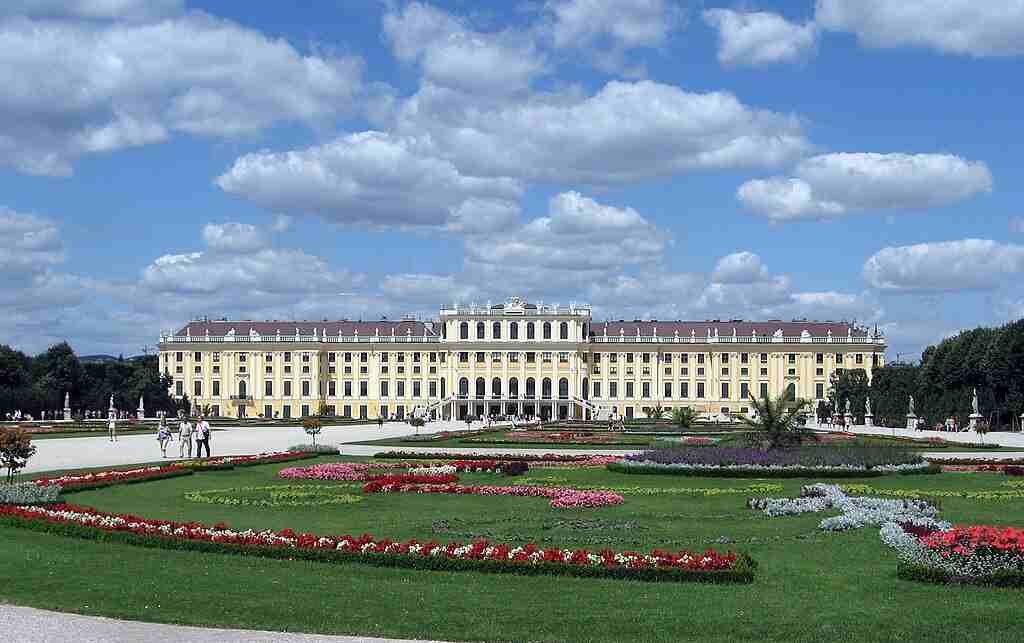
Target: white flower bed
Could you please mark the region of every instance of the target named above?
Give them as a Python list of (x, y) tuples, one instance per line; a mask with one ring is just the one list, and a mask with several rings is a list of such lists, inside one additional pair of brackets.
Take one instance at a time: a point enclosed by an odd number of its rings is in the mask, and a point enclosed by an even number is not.
[(887, 523), (904, 522), (943, 529), (948, 528), (948, 523), (937, 522), (938, 509), (928, 503), (920, 500), (897, 500), (867, 497), (850, 497), (837, 485), (819, 484), (802, 487), (800, 498), (756, 498), (748, 501), (748, 507), (760, 510), (770, 517), (815, 513), (838, 509), (842, 514), (822, 520), (818, 527), (827, 531), (842, 531), (859, 528), (869, 525), (881, 525)]
[(439, 465), (441, 466), (429, 467), (414, 467), (408, 469), (408, 473), (420, 475), (453, 475), (457, 473), (457, 468), (452, 465)]
[(9, 504), (26, 505), (56, 502), (61, 490), (60, 485), (40, 486), (32, 482), (10, 485), (0, 484), (0, 504)]
[(862, 465), (775, 465), (739, 464), (721, 465), (711, 464), (673, 463), (669, 464), (645, 460), (643, 461), (625, 461), (621, 463), (625, 468), (634, 467), (639, 467), (663, 469), (668, 471), (679, 470), (706, 471), (738, 471), (762, 472), (808, 470), (824, 473), (835, 472), (856, 472), (879, 471), (889, 473), (916, 471), (927, 469), (932, 465), (927, 462), (908, 464), (880, 465), (869, 467)]
[[(1024, 572), (1024, 558), (1017, 553), (988, 551), (983, 554), (947, 556), (924, 545), (915, 534), (909, 533), (897, 522), (889, 522), (882, 525), (880, 532), (880, 537), (883, 543), (895, 550), (901, 562), (911, 565), (921, 566), (950, 575), (952, 579), (970, 582), (988, 578), (1000, 573), (1013, 572)], [(938, 529), (949, 529), (948, 523), (938, 523)]]

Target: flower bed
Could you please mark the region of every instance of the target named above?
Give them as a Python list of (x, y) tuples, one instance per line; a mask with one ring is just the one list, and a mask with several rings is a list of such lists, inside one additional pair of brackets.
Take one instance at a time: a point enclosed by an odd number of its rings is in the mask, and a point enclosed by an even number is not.
[(441, 465), (428, 467), (414, 467), (409, 469), (409, 473), (427, 473), (431, 472), (446, 473), (466, 472), (471, 473), (488, 473), (503, 474), (511, 476), (525, 474), (529, 469), (529, 465), (521, 461), (474, 460), (458, 460)]
[(275, 452), (252, 455), (240, 455), (203, 459), (196, 459), (176, 462), (173, 466), (189, 468), (198, 471), (227, 470), (237, 467), (246, 467), (303, 460), (317, 457), (317, 453), (303, 452), (292, 452)]
[(384, 474), (389, 470), (410, 468), (408, 464), (404, 463), (381, 464), (375, 463), (356, 463), (343, 462), (337, 463), (320, 464), (303, 467), (294, 467), (282, 469), (278, 474), (279, 478), (292, 479), (349, 481), (365, 481)]
[(96, 540), (123, 542), (142, 546), (330, 562), (357, 562), (379, 566), (452, 571), (476, 571), (617, 578), (650, 581), (752, 582), (757, 563), (744, 554), (720, 553), (710, 549), (702, 553), (655, 551), (648, 553), (575, 550), (539, 547), (531, 543), (518, 546), (477, 541), (470, 544), (408, 541), (400, 542), (368, 536), (320, 536), (291, 531), (233, 531), (221, 523), (211, 527), (198, 523), (179, 523), (99, 512), (94, 509), (69, 505), (43, 507), (0, 505), (0, 522), (29, 529)]
[(470, 454), (462, 453), (387, 451), (375, 454), (374, 458), (380, 459), (425, 460), (438, 460), (443, 461), (452, 460), (467, 461), (471, 460), (512, 461), (523, 461), (540, 466), (547, 464), (573, 464), (577, 466), (604, 466), (608, 463), (619, 460), (622, 456), (597, 456), (589, 454)]
[[(895, 489), (879, 488), (864, 484), (846, 484), (841, 487), (848, 493), (862, 495), (868, 494), (898, 498), (918, 499), (925, 498), (962, 498), (978, 500), (1015, 500), (1024, 498), (1024, 489), (988, 490), (933, 490), (911, 489)], [(1003, 483), (1008, 486), (1017, 487), (1015, 484)]]
[(117, 484), (126, 484), (143, 482), (193, 474), (192, 470), (172, 465), (156, 467), (148, 467), (126, 470), (117, 470), (39, 478), (32, 481), (37, 486), (59, 486), (63, 493), (101, 488)]
[(17, 504), (21, 505), (54, 503), (58, 501), (61, 489), (60, 485), (37, 485), (29, 482), (10, 485), (0, 483), (0, 505), (7, 504)]
[[(574, 485), (574, 488), (582, 490), (603, 490), (625, 495), (677, 495), (710, 497), (724, 495), (739, 495), (780, 493), (784, 490), (783, 485), (772, 483), (756, 483), (741, 487), (728, 488), (706, 487), (651, 487), (604, 485)], [(529, 485), (564, 484), (569, 481), (564, 478), (540, 478), (523, 482)]]
[(556, 509), (601, 507), (621, 504), (624, 500), (621, 495), (604, 490), (581, 490), (564, 487), (550, 487), (523, 485), (509, 486), (469, 485), (405, 482), (398, 476), (390, 476), (369, 481), (363, 487), (364, 493), (431, 493), (477, 495), (491, 496), (500, 495), (549, 498), (551, 507)]
[(745, 477), (814, 477), (825, 475), (832, 477), (866, 477), (884, 475), (888, 473), (933, 473), (938, 471), (918, 455), (902, 449), (845, 447), (812, 447), (764, 451), (753, 448), (725, 447), (708, 447), (694, 448), (678, 447), (648, 451), (640, 454), (626, 456), (621, 462), (608, 465), (609, 470), (634, 474), (666, 474), (700, 476)]
[[(362, 497), (341, 492), (344, 487), (336, 485), (310, 485), (275, 485), (242, 487), (223, 489), (208, 489), (185, 492), (185, 498), (192, 502), (232, 506), (244, 506), (273, 508), (278, 507), (303, 507), (358, 503), (362, 501)], [(264, 495), (268, 497), (251, 497), (254, 495)]]
[(484, 445), (546, 444), (559, 445), (569, 444), (598, 445), (646, 446), (650, 441), (646, 438), (624, 436), (620, 433), (596, 433), (588, 431), (514, 431), (499, 437), (488, 435), (480, 435), (467, 438), (466, 441)]
[(935, 529), (949, 526), (937, 520), (938, 508), (922, 500), (891, 500), (868, 497), (850, 497), (839, 485), (815, 484), (803, 487), (799, 498), (751, 498), (747, 504), (749, 508), (760, 510), (770, 517), (792, 516), (810, 512), (816, 513), (831, 510), (838, 510), (842, 514), (821, 520), (819, 528), (827, 531), (842, 531), (861, 528), (867, 525), (881, 525), (888, 522), (900, 522)]
[(960, 526), (935, 529), (922, 529), (901, 522), (891, 522), (881, 526), (880, 535), (883, 542), (897, 551), (899, 558), (898, 575), (903, 579), (942, 583), (957, 583), (1002, 586), (1024, 587), (1024, 530), (989, 526)]

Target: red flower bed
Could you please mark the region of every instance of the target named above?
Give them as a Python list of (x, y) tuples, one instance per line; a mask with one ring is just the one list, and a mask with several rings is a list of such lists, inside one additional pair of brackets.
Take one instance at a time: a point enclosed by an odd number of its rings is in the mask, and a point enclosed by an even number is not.
[(65, 490), (78, 490), (128, 482), (133, 482), (177, 476), (192, 473), (174, 465), (157, 467), (149, 467), (126, 470), (117, 470), (39, 478), (32, 481), (37, 485), (42, 486), (59, 485)]
[(48, 507), (0, 505), (0, 520), (17, 526), (89, 538), (98, 531), (129, 543), (155, 547), (182, 548), (179, 543), (189, 543), (184, 548), (206, 551), (243, 552), (271, 557), (303, 558), (328, 561), (359, 561), (380, 565), (430, 569), (500, 571), (516, 573), (558, 573), (587, 576), (607, 576), (645, 580), (694, 580), (751, 582), (755, 565), (748, 557), (729, 552), (721, 553), (709, 549), (702, 553), (655, 551), (648, 553), (576, 550), (540, 547), (532, 543), (516, 546), (480, 540), (469, 544), (409, 541), (401, 542), (369, 536), (321, 536), (289, 530), (235, 531), (220, 523), (211, 527), (196, 522), (186, 523), (147, 519), (139, 516), (104, 513), (91, 508), (65, 504)]
[(456, 482), (459, 480), (458, 476), (449, 474), (429, 475), (406, 473), (374, 477), (362, 487), (365, 493), (374, 493), (386, 487), (409, 485), (442, 485)]
[(920, 538), (921, 543), (930, 549), (937, 551), (945, 556), (956, 554), (964, 556), (973, 555), (980, 549), (1020, 554), (1024, 553), (1024, 529), (977, 525), (973, 526), (956, 526), (946, 531), (936, 531)]
[(481, 495), (485, 496), (504, 495), (524, 497), (539, 497), (551, 499), (550, 506), (557, 509), (578, 508), (589, 508), (616, 505), (623, 503), (623, 497), (617, 493), (601, 490), (580, 490), (564, 487), (549, 487), (525, 485), (515, 486), (465, 485), (453, 484), (407, 483), (396, 480), (392, 482), (392, 478), (380, 478), (369, 482), (363, 486), (364, 493), (435, 493), (465, 495)]

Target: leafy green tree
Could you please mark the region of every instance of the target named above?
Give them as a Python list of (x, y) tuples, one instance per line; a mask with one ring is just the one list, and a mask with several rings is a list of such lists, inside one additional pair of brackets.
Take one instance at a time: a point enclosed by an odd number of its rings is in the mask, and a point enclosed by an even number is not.
[(866, 371), (862, 369), (845, 369), (834, 371), (830, 381), (830, 387), (828, 392), (829, 402), (835, 413), (845, 414), (846, 402), (849, 399), (851, 411), (859, 423), (863, 422), (865, 404), (869, 391), (869, 381)]
[(816, 415), (819, 422), (824, 422), (831, 418), (833, 414), (832, 406), (824, 400), (819, 400), (816, 410)]
[(668, 410), (663, 406), (661, 402), (657, 402), (655, 406), (651, 407), (645, 407), (644, 410), (648, 419), (658, 420), (664, 418)]
[(681, 429), (689, 429), (693, 427), (697, 419), (697, 414), (692, 408), (683, 406), (685, 407), (679, 407), (672, 410), (672, 422)]
[(890, 426), (897, 427), (905, 425), (909, 398), (912, 394), (917, 399), (921, 399), (917, 389), (920, 367), (906, 364), (890, 364), (873, 371), (870, 392), (875, 424), (881, 426)]
[(6, 483), (12, 484), (16, 471), (27, 466), (27, 461), (36, 453), (36, 447), (31, 444), (31, 435), (22, 428), (12, 428), (10, 429), (0, 429), (0, 466), (7, 468)]
[(760, 400), (751, 396), (750, 400), (756, 415), (753, 419), (740, 415), (740, 421), (752, 430), (755, 439), (770, 449), (794, 446), (799, 446), (803, 441), (813, 438), (813, 431), (802, 421), (811, 402), (801, 399), (794, 399), (784, 394), (774, 399), (766, 396)]

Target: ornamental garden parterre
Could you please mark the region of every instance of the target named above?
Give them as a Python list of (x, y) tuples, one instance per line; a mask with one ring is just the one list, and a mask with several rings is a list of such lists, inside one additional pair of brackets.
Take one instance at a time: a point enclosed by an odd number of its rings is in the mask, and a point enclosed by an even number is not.
[[(0, 487), (0, 533), (23, 549), (68, 543), (88, 563), (112, 555), (154, 566), (148, 574), (177, 579), (184, 586), (217, 582), (193, 571), (181, 577), (166, 561), (192, 560), (236, 580), (218, 590), (244, 606), (245, 586), (262, 587), (262, 578), (327, 579), (345, 590), (346, 599), (320, 598), (337, 611), (369, 590), (387, 593), (406, 583), (427, 597), (431, 588), (471, 583), (475, 601), (503, 624), (501, 633), (471, 615), (463, 626), (416, 623), (383, 606), (370, 608), (380, 619), (391, 613), (395, 624), (384, 631), (369, 624), (348, 627), (339, 621), (322, 631), (434, 636), (456, 640), (500, 638), (509, 627), (515, 639), (532, 637), (513, 622), (510, 595), (556, 624), (557, 604), (598, 605), (607, 594), (630, 610), (652, 603), (659, 610), (723, 608), (733, 615), (710, 615), (715, 632), (684, 617), (661, 619), (657, 639), (678, 640), (698, 629), (708, 641), (732, 631), (742, 640), (741, 612), (753, 610), (761, 621), (795, 638), (824, 633), (825, 624), (784, 599), (807, 592), (840, 592), (834, 615), (848, 614), (857, 627), (847, 635), (880, 633), (859, 619), (879, 594), (912, 601), (935, 592), (961, 597), (975, 611), (999, 611), (999, 601), (963, 593), (966, 586), (1015, 588), (1024, 582), (1024, 485), (1014, 469), (987, 467), (981, 455), (974, 472), (943, 472), (906, 448), (811, 443), (775, 449), (715, 445), (657, 448), (629, 457), (533, 453), (527, 457), (384, 451), (366, 460), (299, 452), (227, 457), (165, 465), (47, 475)], [(290, 628), (318, 629), (312, 621), (292, 622), (295, 614), (264, 605), (260, 614), (241, 606), (235, 621), (204, 607), (189, 622), (242, 625), (261, 623), (265, 612)], [(595, 617), (584, 638), (598, 640), (645, 639), (640, 631)], [(579, 633), (547, 624), (536, 639), (563, 640)], [(92, 588), (92, 577), (68, 567), (61, 574)], [(911, 626), (909, 639), (924, 638), (924, 623)], [(11, 566), (10, 553), (0, 545), (0, 564)], [(764, 600), (773, 611), (751, 606)]]

